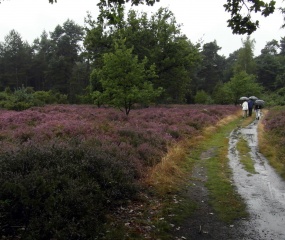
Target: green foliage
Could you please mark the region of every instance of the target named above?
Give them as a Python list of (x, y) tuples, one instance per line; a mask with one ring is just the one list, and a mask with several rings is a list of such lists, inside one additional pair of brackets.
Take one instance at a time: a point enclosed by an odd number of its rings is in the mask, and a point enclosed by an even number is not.
[[(227, 21), (229, 26), (232, 30), (234, 34), (250, 34), (257, 30), (259, 26), (259, 20), (253, 21), (251, 15), (253, 13), (260, 13), (262, 16), (267, 17), (275, 11), (275, 5), (276, 1), (271, 0), (268, 4), (261, 0), (245, 0), (247, 1), (239, 0), (228, 0), (224, 7), (227, 12), (231, 13), (231, 18)], [(117, 17), (115, 9), (119, 6), (121, 6), (129, 2), (133, 5), (146, 4), (152, 6), (155, 2), (159, 2), (159, 0), (101, 0), (98, 4), (100, 11), (100, 17), (105, 18), (111, 22), (117, 22), (113, 20)], [(49, 3), (57, 2), (57, 0), (49, 0)], [(247, 14), (243, 15), (244, 9)], [(283, 8), (280, 9), (284, 12)]]
[(216, 86), (214, 90), (212, 95), (213, 101), (217, 104), (227, 104), (232, 103), (232, 99), (231, 98), (232, 94), (230, 89), (225, 85), (221, 82), (219, 82)]
[(29, 108), (34, 105), (33, 104), (34, 99), (33, 96), (33, 91), (30, 89), (22, 87), (14, 91), (13, 94), (7, 94), (6, 92), (2, 92), (2, 100), (0, 101), (0, 105), (3, 109), (4, 108), (11, 110), (15, 110), (20, 111)]
[(238, 55), (234, 68), (235, 72), (245, 71), (248, 74), (255, 74), (256, 72), (256, 64), (254, 60), (254, 56), (253, 52), (254, 50), (254, 46), (255, 40), (251, 40), (249, 35), (245, 40), (242, 40), (243, 47), (238, 51)]
[(142, 103), (147, 104), (161, 94), (162, 89), (154, 90), (150, 80), (156, 77), (154, 64), (147, 69), (146, 68), (147, 59), (145, 58), (140, 64), (137, 56), (133, 56), (132, 51), (134, 50), (126, 48), (125, 44), (125, 40), (118, 40), (115, 44), (115, 49), (114, 53), (108, 53), (104, 54), (104, 65), (102, 69), (95, 69), (94, 75), (99, 76), (100, 82), (102, 85), (103, 90), (102, 94), (98, 93), (93, 93), (97, 101), (104, 99), (106, 103), (122, 110), (128, 115), (135, 103)]
[(240, 97), (243, 96), (253, 96), (251, 95), (259, 96), (261, 95), (262, 87), (257, 83), (255, 79), (256, 78), (254, 75), (250, 75), (243, 71), (237, 73), (232, 77), (230, 81), (224, 84), (223, 88), (224, 88), (223, 92), (227, 94), (226, 98), (231, 99), (231, 102), (237, 104)]
[(32, 48), (28, 44), (28, 43), (24, 41), (19, 33), (15, 30), (11, 30), (7, 36), (5, 36), (3, 45), (0, 45), (0, 61), (1, 65), (0, 78), (0, 89), (2, 90), (7, 87), (9, 87), (12, 89), (17, 89), (24, 84), (26, 85), (29, 79), (28, 72), (29, 67), (32, 60)]
[(199, 72), (198, 73), (199, 81), (197, 84), (197, 89), (202, 89), (206, 91), (207, 93), (212, 94), (213, 90), (214, 89), (216, 84), (223, 78), (223, 73), (225, 65), (225, 60), (224, 56), (219, 56), (218, 51), (222, 48), (218, 46), (216, 41), (212, 41), (214, 42), (207, 43), (203, 45), (203, 49), (201, 53), (202, 55), (202, 59), (201, 68)]
[[(76, 75), (79, 70), (76, 62), (80, 60), (79, 52), (81, 51), (80, 41), (82, 41), (83, 33), (83, 28), (71, 20), (68, 20), (63, 23), (63, 26), (57, 25), (55, 29), (51, 34), (52, 47), (53, 51), (50, 57), (48, 67), (47, 67), (45, 76), (46, 78), (46, 82), (53, 91), (59, 92), (63, 94), (69, 94), (69, 97), (71, 97), (71, 92), (73, 98), (75, 94), (72, 92), (75, 89), (70, 86), (75, 84), (74, 77), (76, 80)], [(84, 72), (80, 74), (84, 76)]]
[[(187, 94), (193, 90), (192, 81), (196, 74), (199, 68), (198, 67), (201, 61), (201, 55), (199, 51), (199, 45), (192, 44), (181, 32), (180, 25), (176, 23), (176, 20), (172, 12), (166, 8), (161, 8), (151, 17), (151, 21), (145, 26), (145, 31), (148, 37), (146, 41), (147, 45), (146, 46), (148, 55), (146, 55), (151, 63), (155, 63), (157, 68), (157, 73), (159, 77), (153, 81), (155, 87), (163, 87), (164, 91), (160, 98), (160, 102), (177, 103), (185, 103)], [(132, 45), (136, 46), (135, 41)]]
[(132, 169), (108, 155), (92, 148), (86, 149), (73, 146), (66, 147), (58, 145), (53, 145), (42, 147), (26, 147), (14, 152), (6, 153), (0, 156), (0, 214), (1, 218), (0, 227), (2, 236), (20, 235), (22, 239), (92, 239), (104, 231), (105, 214), (115, 206), (115, 202), (120, 203), (135, 196), (135, 190)]
[[(276, 91), (284, 86), (285, 40), (281, 39), (280, 44), (275, 40), (268, 42), (263, 50), (261, 55), (256, 58), (253, 56), (254, 42), (249, 36), (242, 40), (242, 48), (236, 51), (227, 58), (218, 54), (221, 47), (214, 41), (201, 45), (202, 41), (194, 45), (181, 31), (181, 25), (177, 23), (174, 15), (168, 8), (161, 8), (149, 17), (146, 12), (138, 12), (131, 9), (125, 17), (124, 12), (124, 4), (129, 1), (135, 4), (144, 3), (153, 4), (156, 0), (117, 0), (107, 1), (103, 0), (99, 2), (100, 15), (95, 22), (89, 14), (86, 21), (90, 26), (84, 29), (70, 20), (65, 21), (62, 26), (58, 25), (52, 32), (48, 33), (44, 31), (40, 37), (36, 39), (31, 46), (21, 38), (20, 34), (14, 30), (10, 31), (3, 43), (0, 43), (0, 88), (2, 92), (6, 88), (17, 89), (21, 86), (32, 87), (36, 91), (55, 91), (65, 95), (68, 100), (61, 98), (56, 102), (83, 103), (91, 103), (95, 101), (98, 106), (104, 102), (109, 104), (110, 96), (91, 96), (91, 92), (96, 91), (103, 93), (102, 85), (99, 77), (90, 73), (92, 69), (102, 69), (104, 64), (103, 55), (109, 53), (114, 53), (113, 43), (115, 39), (125, 39), (126, 49), (133, 49), (132, 54), (138, 58), (138, 62), (143, 63), (146, 56), (145, 69), (149, 69), (155, 63), (157, 78), (146, 79), (153, 84), (154, 89), (163, 88), (164, 90), (156, 100), (160, 103), (193, 103), (197, 90), (204, 90), (217, 103), (229, 103), (229, 94), (221, 88), (217, 88), (218, 82), (227, 83), (235, 72), (244, 71), (248, 74), (256, 74), (258, 82), (268, 91)], [(273, 1), (267, 4), (259, 0), (248, 1), (232, 0), (227, 0), (226, 10), (232, 13), (232, 20), (235, 27), (240, 27), (240, 31), (254, 30), (255, 22), (249, 17), (253, 11), (262, 12), (265, 16), (275, 9)], [(42, 105), (44, 101), (40, 100), (10, 101), (4, 101), (2, 96), (0, 105), (10, 109), (25, 109), (34, 105)], [(249, 6), (249, 16), (242, 17), (241, 11), (244, 6)], [(92, 91), (85, 91), (89, 84)], [(125, 102), (126, 109), (131, 109)], [(84, 41), (84, 50), (81, 46)], [(96, 75), (99, 71), (93, 71)], [(47, 102), (53, 102), (50, 98)]]
[(266, 102), (266, 106), (284, 106), (285, 104), (285, 87), (284, 87), (274, 92), (266, 92), (266, 93), (262, 95), (262, 99)]
[[(231, 14), (231, 18), (227, 21), (229, 26), (232, 30), (234, 34), (250, 34), (257, 30), (259, 26), (259, 20), (253, 20), (251, 16), (252, 13), (257, 13), (257, 12), (266, 17), (273, 13), (275, 9), (275, 3), (277, 3), (273, 0), (271, 0), (268, 4), (261, 0), (248, 0), (244, 1), (240, 0), (227, 0), (227, 4), (224, 4), (225, 10)], [(243, 14), (245, 8), (245, 14)]]
[(195, 103), (200, 104), (208, 104), (212, 103), (211, 97), (203, 90), (201, 90), (197, 92), (195, 96)]
[(99, 107), (103, 106), (101, 105), (104, 104), (105, 101), (104, 100), (105, 96), (104, 93), (102, 93), (98, 91), (95, 91), (91, 93), (91, 96), (94, 103), (95, 104)]
[(45, 92), (47, 91), (36, 91), (36, 92), (31, 88), (26, 88), (22, 87), (12, 92), (5, 90), (5, 92), (0, 92), (0, 107), (5, 109), (12, 110), (21, 111), (29, 108), (35, 106), (42, 106), (46, 104), (65, 103), (67, 103), (67, 96), (59, 93), (55, 93), (51, 91)]
[[(159, 102), (180, 103), (185, 103), (187, 95), (191, 92), (193, 87), (192, 80), (195, 77), (201, 58), (199, 51), (199, 46), (191, 43), (186, 36), (181, 33), (180, 26), (176, 21), (172, 12), (166, 8), (161, 8), (149, 18), (145, 12), (139, 13), (133, 10), (129, 10), (126, 20), (122, 18), (121, 22), (114, 26), (109, 23), (110, 31), (106, 31), (100, 21), (95, 22), (90, 20), (91, 29), (88, 30), (85, 43), (96, 69), (103, 67), (103, 54), (111, 52), (112, 41), (117, 38), (125, 38), (125, 44), (128, 49), (133, 48), (132, 54), (137, 56), (140, 63), (146, 56), (148, 60), (145, 67), (148, 68), (155, 63), (158, 78), (150, 79), (155, 89), (162, 87), (164, 91), (159, 98)], [(90, 79), (90, 83), (93, 91), (98, 91), (102, 92), (102, 87), (98, 78), (97, 72), (92, 72)]]
[(284, 70), (282, 66), (283, 65), (281, 61), (280, 57), (275, 56), (268, 53), (262, 53), (261, 55), (256, 58), (257, 68), (257, 72), (258, 76), (257, 81), (268, 90), (273, 91), (279, 88), (284, 86), (284, 75), (283, 77)]

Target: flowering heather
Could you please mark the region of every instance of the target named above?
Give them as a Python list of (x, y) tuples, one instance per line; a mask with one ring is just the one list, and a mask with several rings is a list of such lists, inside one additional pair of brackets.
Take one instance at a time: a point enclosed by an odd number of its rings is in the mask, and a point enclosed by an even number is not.
[(262, 144), (263, 149), (260, 151), (264, 151), (264, 154), (268, 156), (273, 166), (275, 166), (280, 175), (285, 179), (285, 147), (284, 149), (285, 141), (285, 106), (279, 107), (271, 108), (266, 115), (263, 121), (264, 125), (264, 133), (263, 146)]
[[(149, 162), (145, 156), (150, 154), (142, 154), (142, 149), (147, 147), (148, 151), (159, 158), (166, 151), (168, 146), (177, 141), (196, 135), (202, 128), (214, 124), (222, 118), (237, 111), (237, 108), (233, 106), (212, 106), (194, 105), (167, 107), (159, 107), (133, 110), (129, 117), (114, 109), (100, 108), (84, 105), (51, 105), (43, 107), (34, 108), (20, 112), (0, 110), (0, 136), (1, 144), (20, 146), (26, 142), (39, 144), (43, 145), (55, 141), (57, 142), (77, 139), (81, 144), (90, 142), (108, 151), (112, 148), (112, 153), (117, 154), (121, 151), (139, 156), (145, 155), (142, 158)], [(140, 154), (136, 153), (135, 149), (139, 149)], [(9, 151), (9, 149), (3, 149), (0, 151)]]
[(277, 135), (279, 135), (285, 137), (285, 108), (283, 107), (284, 108), (279, 108), (271, 109), (267, 115), (264, 121), (265, 123), (265, 129), (268, 131), (273, 132)]
[(0, 110), (0, 136), (1, 146), (6, 146), (0, 149), (0, 153), (17, 149), (21, 149), (26, 146), (41, 146), (41, 147), (57, 145), (65, 146), (72, 142), (73, 145), (76, 141), (78, 147), (85, 145), (85, 146), (105, 152), (121, 161), (127, 161), (131, 165), (135, 165), (140, 174), (146, 173), (143, 167), (152, 166), (160, 161), (161, 157), (166, 154), (168, 148), (175, 142), (197, 135), (203, 128), (216, 123), (222, 118), (237, 111), (236, 106), (223, 106), (189, 105), (166, 107), (153, 107), (142, 109), (133, 110), (128, 118), (121, 112), (112, 108), (99, 108), (88, 105), (49, 105), (44, 107), (37, 107), (20, 112)]
[(51, 105), (43, 107), (34, 108), (20, 112), (0, 110), (0, 214), (1, 218), (0, 225), (2, 235), (8, 237), (14, 234), (15, 226), (19, 226), (19, 231), (24, 234), (22, 239), (90, 239), (102, 232), (106, 215), (115, 208), (135, 197), (140, 188), (139, 181), (147, 172), (148, 168), (158, 163), (174, 143), (198, 135), (203, 128), (214, 124), (224, 117), (235, 113), (240, 110), (234, 106), (210, 106), (196, 105), (165, 107), (156, 107), (133, 110), (128, 117), (114, 109), (80, 105)]

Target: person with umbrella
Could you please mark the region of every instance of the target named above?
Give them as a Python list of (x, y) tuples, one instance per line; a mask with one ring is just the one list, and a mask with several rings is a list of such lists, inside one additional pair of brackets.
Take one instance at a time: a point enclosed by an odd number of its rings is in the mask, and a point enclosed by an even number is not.
[(241, 97), (239, 100), (243, 102), (241, 105), (243, 113), (243, 118), (247, 117), (248, 107), (248, 100), (250, 100), (246, 97)]
[(265, 103), (263, 100), (258, 99), (258, 100), (255, 101), (255, 109), (254, 107), (256, 114), (256, 119), (259, 120), (261, 116), (261, 110), (263, 107)]
[(253, 99), (249, 98), (248, 103), (248, 116), (252, 116), (252, 111), (254, 103)]
[(244, 100), (242, 104), (243, 115), (243, 119), (244, 118), (248, 116), (248, 111), (249, 107), (248, 109), (248, 104), (247, 100)]
[(259, 99), (258, 98), (254, 96), (250, 96), (248, 102), (248, 115), (251, 116), (252, 116), (252, 112), (255, 101), (255, 100)]

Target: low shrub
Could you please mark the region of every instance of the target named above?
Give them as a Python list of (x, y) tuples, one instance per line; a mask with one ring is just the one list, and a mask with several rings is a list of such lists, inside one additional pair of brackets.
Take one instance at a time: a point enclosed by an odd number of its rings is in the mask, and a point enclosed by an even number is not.
[(93, 149), (66, 144), (65, 146), (28, 146), (13, 152), (7, 152), (0, 156), (0, 228), (3, 236), (14, 236), (21, 235), (21, 239), (92, 239), (102, 231), (105, 220), (105, 214), (119, 204), (123, 204), (127, 200), (134, 198), (138, 189), (134, 180), (135, 176), (135, 170), (125, 163), (118, 161), (106, 153)]
[(282, 107), (278, 106), (280, 107), (275, 107), (270, 109), (266, 115), (266, 116), (263, 122), (264, 124), (264, 128), (265, 132), (264, 137), (267, 143), (267, 145), (271, 146), (275, 149), (274, 154), (272, 161), (276, 163), (275, 165), (278, 166), (278, 170), (280, 173), (284, 178), (285, 180), (285, 151), (284, 147), (285, 143), (285, 108), (283, 105)]
[(24, 87), (17, 89), (13, 92), (4, 91), (6, 92), (0, 92), (0, 107), (3, 108), (10, 110), (22, 111), (26, 109), (28, 109), (34, 106), (43, 106), (47, 104), (64, 104), (68, 103), (67, 99), (67, 95), (64, 95), (59, 93), (55, 93), (51, 91), (35, 91), (31, 88), (29, 87), (25, 88)]
[(0, 109), (0, 145), (0, 226), (2, 237), (17, 236), (23, 239), (93, 239), (104, 231), (106, 217), (111, 215), (113, 210), (135, 198), (141, 190), (145, 188), (144, 181), (152, 169), (160, 163), (169, 150), (179, 142), (198, 135), (205, 127), (213, 125), (226, 116), (234, 113), (240, 109), (234, 106), (202, 105), (192, 105), (157, 107), (151, 107), (144, 109), (136, 109), (127, 117), (119, 111), (111, 108), (98, 108), (88, 105), (48, 105), (43, 107), (33, 107), (24, 111), (11, 111)]

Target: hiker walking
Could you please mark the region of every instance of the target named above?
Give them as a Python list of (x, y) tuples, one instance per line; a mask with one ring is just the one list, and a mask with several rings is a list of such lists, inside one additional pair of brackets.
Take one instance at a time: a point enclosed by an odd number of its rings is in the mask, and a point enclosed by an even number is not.
[(248, 116), (248, 103), (245, 99), (242, 104), (243, 115), (243, 119), (244, 118)]

